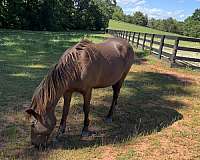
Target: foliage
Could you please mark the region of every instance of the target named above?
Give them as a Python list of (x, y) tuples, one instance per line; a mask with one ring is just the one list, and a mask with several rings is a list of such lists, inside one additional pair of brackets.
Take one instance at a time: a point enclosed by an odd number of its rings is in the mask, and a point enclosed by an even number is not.
[(149, 51), (147, 50), (143, 50), (137, 49), (136, 53), (135, 51), (137, 57), (139, 58), (143, 58), (149, 56)]
[(33, 1), (29, 0), (23, 1), (25, 0), (0, 0), (0, 27), (3, 28), (26, 29), (33, 30), (46, 30), (51, 31), (75, 29), (85, 29), (100, 30), (108, 26), (108, 22), (112, 15), (116, 2), (115, 0), (35, 0)]
[(117, 6), (118, 7), (115, 7), (112, 17), (113, 20), (122, 21), (129, 23), (130, 23), (142, 26), (147, 26), (148, 22), (148, 16), (143, 14), (142, 12), (135, 12), (133, 16), (132, 15), (128, 15), (124, 14), (124, 13), (121, 7)]
[(185, 35), (195, 37), (200, 37), (200, 9), (196, 9), (192, 16), (188, 17), (185, 21), (184, 32)]
[(133, 24), (144, 26), (147, 26), (148, 22), (148, 18), (146, 14), (145, 16), (142, 12), (137, 11), (139, 12), (135, 12), (133, 16)]
[(151, 28), (152, 28), (164, 31), (166, 32), (170, 32), (179, 34), (183, 34), (183, 24), (184, 26), (183, 22), (179, 22), (176, 20), (170, 17), (171, 18), (160, 20), (159, 18), (158, 20), (154, 19), (153, 18), (149, 20), (148, 26)]
[(117, 6), (114, 8), (114, 11), (112, 17), (113, 20), (118, 20), (116, 21), (124, 20), (124, 13), (121, 7)]
[(200, 9), (196, 9), (192, 16), (188, 17), (184, 22), (178, 21), (175, 19), (171, 17), (167, 19), (157, 19), (151, 18), (153, 19), (148, 19), (148, 15), (145, 15), (141, 12), (135, 12), (132, 17), (132, 15), (125, 15), (123, 12), (122, 8), (119, 7), (119, 6), (115, 8), (112, 18), (114, 20), (121, 21), (125, 22), (142, 26), (147, 26), (151, 28), (167, 32), (169, 32), (184, 35), (194, 37), (200, 37)]

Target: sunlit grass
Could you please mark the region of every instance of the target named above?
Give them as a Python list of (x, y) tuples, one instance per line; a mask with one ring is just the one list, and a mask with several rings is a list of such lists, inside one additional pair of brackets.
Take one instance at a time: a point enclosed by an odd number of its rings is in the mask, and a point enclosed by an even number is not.
[(10, 74), (10, 76), (19, 77), (24, 77), (33, 78), (31, 74), (29, 73), (17, 73), (13, 74)]
[(147, 53), (140, 50), (135, 51), (141, 58), (133, 66), (124, 83), (119, 97), (119, 101), (113, 119), (113, 123), (108, 125), (103, 121), (109, 109), (112, 99), (112, 88), (98, 89), (94, 90), (92, 96), (90, 117), (91, 121), (91, 127), (97, 131), (97, 136), (90, 140), (86, 141), (80, 141), (80, 134), (83, 124), (83, 110), (82, 112), (83, 99), (80, 94), (74, 94), (67, 123), (66, 133), (58, 143), (53, 143), (62, 112), (63, 99), (56, 108), (57, 124), (49, 143), (49, 147), (44, 151), (39, 151), (33, 148), (30, 143), (30, 130), (29, 123), (25, 118), (24, 109), (30, 106), (31, 98), (34, 90), (46, 74), (50, 68), (54, 65), (65, 50), (79, 41), (84, 37), (95, 42), (99, 42), (109, 36), (102, 33), (82, 32), (40, 32), (4, 30), (2, 33), (0, 29), (1, 35), (0, 43), (9, 43), (14, 45), (0, 46), (0, 152), (0, 159), (38, 159), (79, 160), (115, 159), (119, 160), (138, 159), (183, 159), (186, 157), (189, 159), (197, 159), (200, 151), (199, 122), (200, 112), (199, 105), (200, 99), (199, 74), (190, 70), (172, 69)]
[(24, 66), (24, 67), (36, 69), (41, 69), (48, 68), (48, 66), (47, 65), (37, 64), (32, 64), (30, 65)]
[(178, 35), (176, 34), (167, 32), (161, 31), (154, 29), (153, 29), (146, 27), (141, 26), (128, 23), (119, 21), (111, 20), (109, 22), (109, 28), (112, 29), (116, 29), (128, 31), (137, 32), (147, 33), (156, 34), (161, 34), (174, 35)]
[[(119, 21), (110, 20), (109, 23), (109, 28), (111, 29), (115, 29), (127, 31), (138, 32), (146, 33), (157, 34), (166, 35), (170, 35), (183, 36), (177, 34), (166, 32), (154, 29), (148, 28), (150, 27), (145, 27), (132, 24)], [(181, 56), (195, 58), (200, 58), (199, 53), (185, 51), (181, 51), (179, 50), (177, 54), (177, 56)], [(179, 42), (179, 46), (185, 47), (200, 48), (200, 43), (195, 42), (181, 41)], [(173, 53), (173, 49), (165, 47), (164, 47), (163, 51), (167, 52), (167, 53), (171, 54)], [(174, 40), (165, 39), (165, 43), (174, 45)], [(159, 49), (159, 45), (155, 44), (154, 43), (153, 48)], [(160, 38), (156, 38), (155, 36), (154, 41), (160, 42)], [(199, 63), (191, 62), (191, 64), (195, 65), (200, 66)], [(147, 36), (147, 39), (151, 40), (151, 37)], [(147, 46), (150, 46), (150, 43), (146, 43)], [(144, 42), (140, 40), (140, 44), (142, 44)], [(142, 35), (141, 38), (143, 38)], [(132, 41), (132, 38), (131, 39)], [(135, 40), (136, 42), (136, 39)]]

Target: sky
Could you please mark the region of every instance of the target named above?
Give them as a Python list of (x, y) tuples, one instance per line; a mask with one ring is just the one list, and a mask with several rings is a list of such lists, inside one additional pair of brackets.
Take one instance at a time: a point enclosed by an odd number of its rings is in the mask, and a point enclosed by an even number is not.
[(133, 14), (133, 12), (138, 11), (140, 11), (149, 16), (149, 18), (164, 19), (171, 17), (172, 17), (180, 21), (182, 21), (188, 17), (189, 15), (190, 17), (195, 10), (195, 9), (200, 8), (200, 0), (117, 0), (117, 5), (118, 5), (123, 8), (123, 11), (127, 14)]

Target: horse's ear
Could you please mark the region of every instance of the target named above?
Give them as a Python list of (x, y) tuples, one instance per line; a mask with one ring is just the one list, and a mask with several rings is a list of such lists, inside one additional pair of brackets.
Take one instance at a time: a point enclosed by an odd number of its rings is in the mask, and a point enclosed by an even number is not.
[(26, 109), (25, 112), (29, 114), (31, 116), (32, 116), (38, 120), (39, 116), (39, 114), (35, 112), (32, 108), (28, 108), (30, 109)]

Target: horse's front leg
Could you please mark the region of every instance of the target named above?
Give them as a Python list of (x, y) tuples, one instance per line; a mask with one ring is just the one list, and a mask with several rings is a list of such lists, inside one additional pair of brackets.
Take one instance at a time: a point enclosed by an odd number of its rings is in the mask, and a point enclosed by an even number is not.
[(92, 91), (92, 89), (90, 89), (85, 93), (83, 94), (84, 102), (83, 108), (84, 114), (84, 127), (83, 127), (81, 136), (83, 137), (87, 137), (92, 135), (96, 132), (93, 131), (90, 131), (89, 128), (89, 124), (90, 122), (89, 117), (90, 107), (90, 103)]
[(58, 130), (57, 137), (62, 136), (60, 135), (64, 134), (66, 127), (66, 122), (70, 106), (71, 99), (72, 95), (72, 92), (67, 92), (63, 95), (64, 99), (64, 103), (62, 117), (60, 123), (59, 129)]

